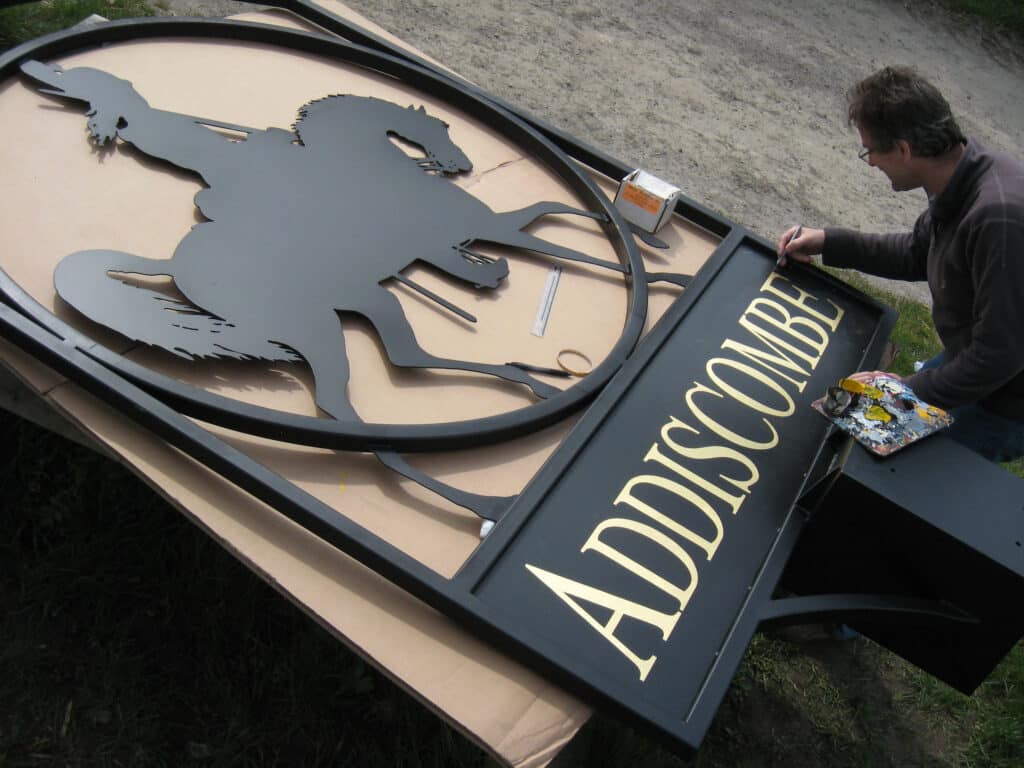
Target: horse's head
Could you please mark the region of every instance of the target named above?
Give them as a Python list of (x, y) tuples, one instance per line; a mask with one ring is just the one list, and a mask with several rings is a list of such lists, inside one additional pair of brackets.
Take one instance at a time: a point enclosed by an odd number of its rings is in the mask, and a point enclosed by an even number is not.
[(366, 129), (383, 136), (397, 136), (421, 148), (425, 156), (416, 160), (424, 170), (452, 174), (472, 170), (472, 163), (459, 147), (454, 144), (448, 134), (448, 123), (427, 114), (423, 106), (403, 108), (393, 103), (376, 98), (347, 95), (336, 95), (310, 102), (301, 108), (299, 118), (294, 127), (302, 143), (310, 147), (349, 144), (357, 134), (362, 135)]
[(423, 105), (418, 108), (411, 104), (406, 110), (398, 110), (396, 117), (396, 125), (387, 132), (419, 146), (426, 155), (418, 162), (425, 170), (451, 174), (472, 170), (472, 163), (459, 147), (453, 143), (448, 133), (449, 125), (443, 121), (427, 114)]

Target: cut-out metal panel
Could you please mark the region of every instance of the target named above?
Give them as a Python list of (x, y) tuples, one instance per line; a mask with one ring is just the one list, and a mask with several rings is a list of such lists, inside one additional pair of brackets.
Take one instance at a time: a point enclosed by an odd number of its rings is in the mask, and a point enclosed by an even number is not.
[[(114, 105), (92, 116), (94, 134), (102, 138), (124, 130), (130, 142), (134, 134), (119, 111), (160, 118), (160, 126), (137, 137), (157, 157), (172, 155), (211, 184), (197, 196), (198, 208), (215, 221), (198, 224), (183, 240), (178, 250), (220, 254), (223, 245), (255, 257), (268, 240), (289, 255), (290, 281), (300, 275), (293, 253), (313, 252), (321, 262), (340, 252), (336, 264), (367, 273), (351, 282), (360, 289), (327, 297), (325, 329), (315, 341), (289, 342), (280, 328), (261, 327), (243, 297), (275, 282), (226, 259), (227, 276), (193, 268), (179, 278), (190, 305), (179, 307), (197, 321), (192, 331), (174, 326), (149, 329), (151, 343), (190, 357), (214, 355), (282, 360), (309, 356), (313, 368), (332, 382), (320, 394), (335, 420), (311, 418), (256, 407), (181, 384), (98, 346), (93, 354), (131, 379), (185, 405), (193, 415), (244, 431), (295, 439), (323, 447), (380, 451), (412, 451), (464, 447), (498, 441), (551, 424), (587, 403), (620, 366), (643, 332), (648, 281), (632, 233), (594, 181), (556, 146), (520, 120), (446, 79), (401, 59), (327, 37), (251, 23), (206, 19), (148, 19), (104, 24), (100, 27), (57, 33), (9, 51), (0, 60), (0, 78), (16, 76), (24, 64), (32, 81), (57, 94), (62, 76), (103, 84), (70, 84), (67, 92), (87, 102), (91, 86)], [(409, 134), (431, 129), (434, 152), (447, 154), (423, 169), (387, 141), (390, 125), (376, 124), (373, 139), (410, 188), (408, 197), (385, 198), (387, 216), (365, 210), (367, 175), (380, 168), (368, 164), (359, 179), (329, 173), (330, 163), (313, 162), (312, 178), (345, 215), (324, 210), (315, 222), (288, 222), (305, 198), (277, 201), (289, 212), (275, 223), (267, 211), (248, 211), (255, 220), (271, 218), (261, 238), (235, 225), (231, 239), (215, 234), (232, 228), (232, 210), (268, 187), (244, 176), (250, 162), (233, 163), (244, 177), (230, 182), (233, 193), (222, 192), (203, 174), (216, 175), (204, 162), (177, 156), (175, 136), (195, 136), (218, 157), (243, 153), (248, 142), (231, 142), (209, 128), (230, 125), (210, 116), (197, 117), (149, 109), (126, 80), (83, 69), (59, 74), (49, 65), (30, 63), (105, 43), (176, 36), (266, 44), (297, 52), (317, 54), (394, 78), (484, 122), (558, 178), (586, 209), (539, 200), (518, 211), (498, 213), (440, 176), (424, 172), (437, 164), (452, 171), (471, 162), (443, 134), (445, 125), (416, 110), (390, 108), (391, 119), (410, 121)], [(343, 398), (345, 369), (335, 308), (367, 315), (399, 365), (453, 367), (452, 362), (427, 357), (398, 310), (386, 312), (389, 302), (378, 289), (383, 279), (415, 283), (402, 273), (409, 262), (444, 259), (443, 270), (472, 285), (497, 286), (505, 279), (507, 264), (480, 258), (473, 241), (509, 245), (577, 263), (594, 263), (592, 257), (521, 231), (533, 220), (547, 214), (595, 217), (619, 262), (601, 261), (600, 267), (620, 275), (627, 305), (620, 337), (586, 377), (572, 380), (564, 390), (538, 380), (532, 361), (489, 364), (463, 362), (474, 369), (523, 382), (545, 396), (528, 406), (495, 415), (440, 423), (371, 423), (357, 418)], [(119, 317), (117, 307), (134, 295), (133, 311), (156, 297), (104, 275), (154, 274), (169, 267), (152, 264), (148, 254), (104, 253), (85, 243), (57, 272), (57, 284), (73, 303), (133, 338), (148, 325), (126, 308)], [(249, 150), (265, 141), (280, 144), (271, 154), (299, 154), (311, 148), (291, 144), (297, 135), (281, 130), (254, 131), (246, 126), (231, 126), (257, 139)], [(279, 297), (253, 303), (281, 319), (308, 312), (309, 296), (288, 306)], [(457, 223), (424, 253), (436, 221), (451, 217), (432, 206), (445, 199), (455, 204)], [(207, 297), (207, 282), (249, 280), (236, 290), (230, 307), (220, 307), (215, 297)], [(321, 101), (322, 109), (350, 103), (381, 105), (378, 101), (341, 98)], [(331, 283), (321, 274), (311, 290), (325, 292)], [(235, 344), (217, 345), (212, 336), (234, 336)], [(394, 262), (381, 272), (374, 258), (381, 255)], [(330, 229), (337, 221), (354, 225), (344, 232)], [(375, 233), (385, 240), (401, 237), (401, 242), (374, 243)], [(256, 174), (279, 180), (283, 171)], [(346, 237), (352, 237), (348, 258), (344, 254)], [(302, 334), (317, 326), (306, 319)], [(360, 215), (349, 217), (345, 201)], [(367, 293), (384, 300), (368, 303)]]

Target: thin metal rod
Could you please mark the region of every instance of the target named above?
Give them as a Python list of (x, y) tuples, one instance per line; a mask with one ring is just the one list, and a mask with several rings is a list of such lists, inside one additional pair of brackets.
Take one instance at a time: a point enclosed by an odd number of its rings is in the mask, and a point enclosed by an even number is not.
[(212, 127), (225, 129), (238, 132), (250, 134), (260, 131), (254, 128), (236, 124), (220, 121), (214, 119), (192, 116), (187, 116), (198, 124)]
[(406, 277), (399, 273), (394, 273), (392, 276), (398, 281), (428, 298), (470, 322), (477, 323), (477, 318), (471, 314), (455, 305), (432, 291)]

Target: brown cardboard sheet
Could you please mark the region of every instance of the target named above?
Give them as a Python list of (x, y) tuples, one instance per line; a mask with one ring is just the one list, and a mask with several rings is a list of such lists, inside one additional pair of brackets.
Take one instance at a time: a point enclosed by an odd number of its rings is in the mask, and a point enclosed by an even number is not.
[[(110, 449), (208, 533), (314, 618), (511, 766), (546, 764), (590, 715), (585, 705), (506, 656), (499, 654), (433, 611), (21, 354), (3, 345), (0, 358), (60, 411)], [(313, 416), (312, 377), (304, 364), (190, 363), (129, 342), (82, 319), (54, 295), (51, 275), (60, 258), (78, 249), (105, 248), (165, 259), (198, 219), (191, 197), (201, 188), (196, 177), (164, 169), (123, 143), (103, 153), (88, 144), (82, 109), (64, 107), (12, 79), (0, 88), (0, 119), (11, 134), (32, 139), (0, 145), (0, 167), (5, 169), (0, 265), (39, 302), (117, 350), (182, 380), (252, 403)], [(62, 58), (62, 66), (95, 66), (127, 79), (157, 108), (254, 126), (290, 127), (301, 104), (330, 93), (356, 93), (419, 106), (450, 123), (450, 135), (475, 163), (471, 174), (457, 182), (499, 212), (544, 199), (580, 204), (556, 177), (486, 126), (423, 93), (411, 92), (396, 81), (327, 60), (265, 46), (180, 39), (116, 44)], [(422, 346), (438, 355), (498, 362), (515, 359), (554, 368), (559, 350), (576, 349), (598, 362), (616, 342), (625, 319), (627, 294), (620, 274), (566, 261), (545, 336), (530, 333), (552, 260), (491, 247), (491, 254), (508, 256), (512, 268), (506, 284), (491, 294), (474, 291), (422, 268), (405, 273), (479, 317), (472, 326), (402, 287), (394, 289)], [(445, 576), (453, 575), (480, 540), (476, 517), (385, 469), (371, 456), (291, 446), (216, 429), (217, 433), (310, 493)], [(527, 388), (468, 373), (399, 370), (388, 363), (369, 324), (346, 320), (345, 339), (352, 370), (349, 395), (364, 421), (393, 423), (455, 420), (506, 412), (535, 402)], [(449, 483), (477, 492), (509, 496), (524, 486), (572, 426), (568, 422), (499, 446), (412, 457), (413, 464)], [(658, 234), (672, 246), (667, 253), (644, 252), (650, 270), (695, 273), (718, 239), (678, 218)], [(530, 228), (537, 235), (611, 261), (615, 254), (596, 223), (579, 217), (550, 216)], [(649, 309), (652, 323), (680, 292), (676, 287), (654, 286)], [(285, 14), (266, 13), (245, 18), (296, 26)], [(323, 5), (372, 28), (371, 24), (336, 2)], [(381, 203), (381, 220), (402, 214)], [(614, 181), (598, 180), (607, 194), (614, 193)]]

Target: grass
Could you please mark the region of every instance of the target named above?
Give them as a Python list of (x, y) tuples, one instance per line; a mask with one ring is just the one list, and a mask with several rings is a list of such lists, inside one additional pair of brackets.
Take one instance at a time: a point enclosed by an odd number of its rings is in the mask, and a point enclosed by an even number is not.
[(150, 15), (149, 6), (142, 0), (44, 0), (40, 2), (16, 6), (0, 10), (0, 50), (4, 49), (49, 32), (72, 26), (92, 14), (96, 14), (112, 19), (138, 17)]
[(1024, 5), (1018, 0), (942, 0), (943, 4), (951, 10), (977, 17), (999, 28), (1012, 31), (1018, 34), (1024, 34)]
[(0, 428), (7, 450), (0, 469), (0, 525), (5, 532), (0, 551), (0, 765), (284, 765), (329, 766), (400, 765), (435, 766), (484, 764), (483, 753), (368, 666), (232, 558), (123, 468), (96, 454), (0, 412)]
[[(237, 562), (121, 466), (0, 411), (0, 500), (0, 768), (49, 765), (130, 766), (478, 766), (492, 764), (485, 754), (353, 654)], [(569, 764), (619, 766), (837, 766), (926, 765), (1002, 768), (1024, 765), (1024, 651), (1016, 647), (973, 698), (962, 696), (872, 643), (758, 636), (754, 641), (700, 753), (689, 762), (675, 757), (625, 726), (596, 717), (571, 749)], [(145, 6), (135, 0), (57, 0), (0, 11), (0, 48), (97, 13), (113, 18), (145, 14)], [(926, 359), (938, 349), (926, 308), (901, 298), (881, 296), (902, 312), (894, 337), (901, 349), (893, 370), (908, 374), (914, 360)], [(1024, 461), (1010, 468), (1024, 478)]]

